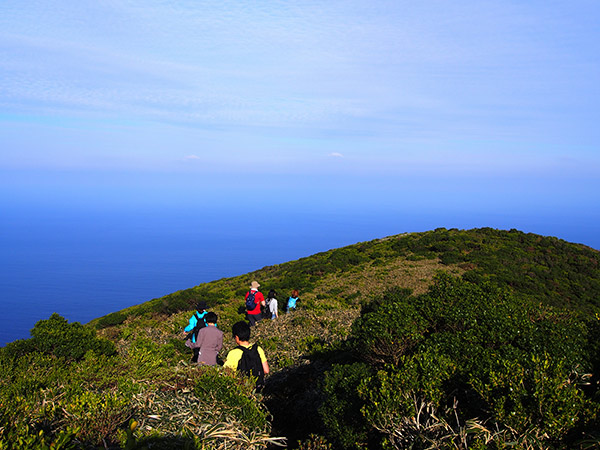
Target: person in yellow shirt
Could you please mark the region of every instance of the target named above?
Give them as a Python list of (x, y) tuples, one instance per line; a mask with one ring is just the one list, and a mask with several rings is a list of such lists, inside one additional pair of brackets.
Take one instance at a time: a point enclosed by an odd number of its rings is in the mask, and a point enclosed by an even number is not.
[(264, 376), (269, 373), (270, 369), (263, 349), (257, 344), (250, 344), (250, 327), (246, 321), (241, 321), (234, 324), (232, 328), (232, 335), (237, 345), (234, 349), (230, 350), (225, 360), (224, 367), (240, 371), (257, 378), (256, 386), (258, 390), (264, 386)]

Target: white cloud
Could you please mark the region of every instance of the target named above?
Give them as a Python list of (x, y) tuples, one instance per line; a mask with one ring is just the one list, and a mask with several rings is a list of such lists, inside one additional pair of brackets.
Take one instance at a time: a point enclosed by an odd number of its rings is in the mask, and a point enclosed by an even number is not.
[(200, 158), (199, 156), (192, 154), (193, 155), (188, 155), (184, 157), (184, 160), (199, 160)]
[(344, 155), (338, 152), (333, 152), (329, 154), (330, 157), (341, 158), (345, 157), (344, 156)]

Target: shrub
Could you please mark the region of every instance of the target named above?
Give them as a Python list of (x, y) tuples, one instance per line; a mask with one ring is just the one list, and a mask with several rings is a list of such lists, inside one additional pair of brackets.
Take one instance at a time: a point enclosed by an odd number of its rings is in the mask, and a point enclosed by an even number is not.
[(109, 392), (101, 393), (86, 391), (74, 396), (64, 404), (62, 410), (65, 416), (62, 420), (79, 429), (77, 435), (80, 440), (98, 445), (106, 441), (116, 440), (117, 431), (129, 420), (133, 412), (128, 398), (116, 393)]
[(172, 353), (165, 355), (162, 354), (164, 347), (158, 345), (152, 341), (138, 337), (129, 348), (124, 360), (129, 368), (130, 374), (134, 379), (139, 380), (143, 379), (150, 380), (161, 377), (164, 372), (169, 370), (169, 365), (167, 362), (167, 358), (174, 355)]
[[(589, 328), (571, 314), (525, 301), (489, 283), (477, 285), (446, 275), (439, 275), (427, 294), (415, 297), (401, 291), (392, 291), (365, 307), (353, 326), (351, 340), (357, 356), (379, 368), (374, 374), (359, 365), (340, 366), (327, 373), (323, 389), (328, 399), (323, 408), (323, 419), (335, 443), (345, 446), (353, 439), (363, 443), (370, 431), (377, 430), (385, 436), (384, 445), (400, 448), (406, 445), (424, 445), (428, 439), (459, 439), (465, 421), (486, 420), (499, 431), (498, 439), (538, 439), (546, 445), (566, 439), (574, 432), (593, 425), (590, 420), (584, 419), (591, 406), (580, 385), (593, 359), (585, 350), (596, 347), (588, 339)], [(431, 434), (433, 429), (414, 427), (420, 414), (430, 414), (432, 427), (444, 428), (448, 434)], [(473, 431), (478, 437), (470, 442), (473, 446), (486, 437)], [(398, 438), (401, 429), (407, 440)]]
[[(107, 367), (108, 372), (111, 368), (109, 357), (102, 355), (98, 356), (90, 351), (84, 361), (79, 363), (62, 358), (37, 352), (25, 355), (6, 365), (2, 364), (2, 378), (10, 376), (12, 383), (0, 386), (0, 438), (9, 437), (8, 441), (17, 441), (22, 443), (23, 448), (69, 448), (72, 436), (76, 436), (78, 441), (99, 444), (104, 437), (109, 440), (113, 439), (117, 428), (127, 416), (128, 402), (125, 396), (112, 393), (118, 382), (115, 373), (106, 374), (97, 370), (99, 366), (91, 366), (85, 371), (85, 364), (100, 359)], [(101, 379), (104, 375), (112, 380)]]
[(194, 389), (195, 394), (202, 399), (203, 407), (209, 409), (216, 421), (226, 422), (232, 419), (241, 425), (245, 431), (263, 432), (270, 429), (268, 412), (253, 393), (255, 386), (252, 381), (236, 372), (224, 373), (218, 368), (210, 367), (202, 367), (200, 371), (200, 375), (196, 382)]
[(426, 322), (413, 301), (407, 301), (409, 290), (394, 290), (387, 293), (383, 298), (367, 307), (353, 325), (352, 335), (356, 343), (357, 351), (363, 358), (372, 363), (379, 364), (397, 364), (402, 356), (411, 350), (422, 339), (427, 327)]
[(85, 327), (78, 322), (68, 323), (68, 321), (56, 313), (53, 313), (48, 320), (39, 320), (31, 331), (32, 338), (29, 345), (20, 348), (29, 352), (35, 351), (72, 360), (78, 360), (82, 359), (86, 352), (90, 350), (98, 354), (110, 355), (116, 353), (116, 349), (113, 343), (105, 339), (96, 338), (96, 332), (91, 328)]
[(554, 441), (564, 436), (566, 432), (578, 425), (581, 415), (585, 410), (585, 401), (584, 396), (577, 383), (582, 381), (579, 375), (566, 367), (563, 360), (551, 359), (548, 354), (532, 355), (529, 361), (523, 364), (515, 361), (503, 360), (499, 367), (485, 376), (476, 373), (471, 383), (487, 402), (496, 420), (523, 434), (534, 427)]
[(326, 428), (329, 439), (341, 448), (357, 448), (364, 447), (368, 438), (368, 427), (361, 412), (364, 402), (357, 394), (357, 388), (362, 380), (370, 375), (370, 368), (365, 363), (356, 363), (348, 365), (334, 365), (332, 369), (326, 373), (323, 383), (323, 392), (326, 398), (319, 410), (320, 415)]
[(126, 320), (128, 316), (122, 312), (114, 312), (100, 318), (96, 323), (96, 328), (99, 329), (106, 328), (110, 326), (114, 326), (122, 324)]
[(78, 430), (67, 429), (59, 431), (53, 435), (46, 434), (43, 430), (36, 430), (26, 425), (16, 430), (8, 431), (4, 429), (0, 429), (0, 449), (5, 450), (71, 450), (79, 447), (75, 438)]
[(314, 435), (314, 434), (307, 437), (309, 438), (298, 442), (297, 450), (331, 450), (332, 446), (323, 436)]
[(0, 349), (0, 354), (3, 358), (10, 359), (14, 359), (24, 355), (32, 353), (36, 351), (33, 341), (30, 339), (20, 339), (7, 344), (6, 346)]

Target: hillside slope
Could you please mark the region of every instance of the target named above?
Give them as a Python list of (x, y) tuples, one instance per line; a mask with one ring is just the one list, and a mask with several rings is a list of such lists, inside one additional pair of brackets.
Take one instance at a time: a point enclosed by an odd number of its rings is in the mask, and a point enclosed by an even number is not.
[(320, 253), (294, 261), (267, 267), (242, 275), (209, 282), (131, 307), (94, 320), (89, 323), (98, 328), (119, 324), (129, 317), (157, 314), (169, 315), (193, 309), (198, 300), (205, 300), (212, 307), (229, 311), (239, 305), (252, 280), (259, 280), (263, 290), (274, 289), (284, 297), (293, 289), (300, 289), (304, 309), (327, 309), (358, 306), (362, 300), (394, 287), (408, 288), (416, 294), (425, 292), (435, 274), (441, 271), (463, 276), (470, 281), (488, 280), (510, 288), (516, 293), (536, 299), (543, 303), (586, 313), (600, 310), (600, 252), (591, 248), (557, 239), (514, 230), (506, 231), (484, 228), (471, 230), (439, 229), (430, 232), (404, 234), (378, 239)]
[[(274, 288), (284, 300), (292, 289), (300, 289), (301, 309), (291, 317), (282, 316), (280, 320), (261, 324), (254, 332), (254, 337), (267, 351), (274, 374), (270, 380), (271, 389), (286, 394), (269, 396), (266, 401), (275, 415), (274, 427), (293, 440), (303, 438), (321, 426), (306, 419), (305, 412), (311, 411), (313, 417), (319, 417), (313, 406), (321, 401), (314, 387), (304, 383), (304, 379), (321, 379), (328, 365), (323, 366), (310, 355), (329, 352), (350, 336), (352, 324), (359, 317), (362, 307), (390, 290), (403, 288), (418, 296), (426, 293), (439, 273), (445, 273), (479, 284), (489, 282), (507, 289), (524, 301), (556, 308), (583, 317), (600, 313), (600, 251), (552, 237), (546, 237), (514, 230), (508, 231), (486, 228), (473, 230), (439, 229), (427, 232), (396, 235), (326, 251), (298, 260), (263, 268), (247, 274), (206, 283), (108, 315), (91, 322), (105, 335), (125, 346), (142, 336), (165, 344), (175, 342), (180, 346), (179, 332), (197, 301), (204, 300), (219, 314), (219, 326), (226, 331), (236, 320), (243, 320), (242, 299), (251, 281), (256, 279), (261, 283), (263, 292)], [(290, 411), (301, 411), (295, 421), (306, 427), (292, 427), (280, 422), (280, 415), (293, 416)], [(235, 345), (233, 341), (226, 339), (224, 353)]]
[[(352, 448), (421, 448), (425, 443), (458, 448), (469, 439), (469, 448), (538, 448), (589, 448), (600, 443), (594, 431), (600, 427), (600, 343), (600, 251), (551, 237), (486, 228), (470, 230), (443, 229), (392, 236), (328, 251), (234, 277), (212, 281), (109, 314), (82, 326), (55, 315), (35, 325), (30, 340), (17, 341), (0, 350), (0, 448), (97, 448), (263, 448), (286, 439), (289, 446), (307, 449)], [(197, 302), (203, 299), (219, 316), (219, 327), (226, 332), (223, 355), (235, 345), (227, 332), (233, 323), (244, 318), (243, 297), (253, 279), (260, 281), (263, 291), (278, 290), (281, 305), (293, 288), (300, 291), (299, 310), (253, 328), (251, 340), (259, 342), (266, 351), (272, 371), (262, 396), (252, 391), (252, 383), (223, 369), (191, 366), (182, 331)]]

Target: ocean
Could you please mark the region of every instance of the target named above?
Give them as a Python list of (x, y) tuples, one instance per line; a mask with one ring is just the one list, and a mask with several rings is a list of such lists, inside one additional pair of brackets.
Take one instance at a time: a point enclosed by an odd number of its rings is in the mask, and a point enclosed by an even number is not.
[(131, 181), (129, 176), (89, 179), (69, 175), (51, 179), (15, 177), (0, 184), (0, 299), (3, 307), (0, 322), (0, 345), (30, 337), (29, 332), (37, 322), (56, 312), (70, 321), (86, 322), (102, 315), (208, 281), (243, 274), (263, 267), (296, 259), (333, 248), (401, 233), (424, 231), (441, 227), (466, 229), (485, 226), (551, 235), (600, 249), (599, 216), (597, 208), (583, 208), (577, 203), (553, 208), (550, 201), (516, 202), (517, 194), (501, 201), (490, 194), (479, 201), (455, 191), (452, 196), (438, 196), (434, 188), (427, 196), (421, 188), (418, 195), (408, 186), (391, 189), (376, 183), (330, 187), (322, 181), (307, 185), (301, 190), (272, 189), (272, 184), (253, 189), (242, 189), (237, 182), (160, 179), (149, 182)]
[[(333, 227), (315, 217), (311, 226), (300, 230), (295, 227), (286, 227), (286, 232), (279, 232), (271, 226), (250, 232), (238, 223), (239, 218), (229, 217), (209, 231), (204, 225), (203, 212), (196, 216), (172, 211), (124, 216), (123, 212), (81, 215), (69, 210), (61, 212), (60, 217), (46, 217), (42, 223), (36, 215), (13, 219), (9, 229), (3, 229), (0, 283), (3, 312), (0, 330), (0, 344), (29, 337), (29, 331), (38, 320), (48, 318), (54, 311), (71, 321), (85, 322), (108, 313), (208, 281), (241, 274), (269, 265), (280, 263), (357, 241), (346, 233), (330, 233)], [(154, 219), (164, 213), (167, 217), (158, 220)]]

